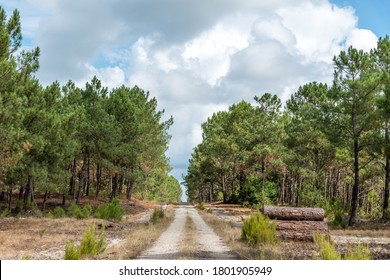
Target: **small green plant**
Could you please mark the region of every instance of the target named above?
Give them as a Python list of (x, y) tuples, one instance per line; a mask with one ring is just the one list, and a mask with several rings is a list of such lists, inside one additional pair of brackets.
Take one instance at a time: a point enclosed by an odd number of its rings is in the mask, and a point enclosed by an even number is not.
[[(92, 207), (88, 204), (87, 204), (82, 208), (80, 208), (77, 204), (73, 203), (72, 203), (69, 208), (68, 210), (71, 217), (79, 219), (84, 219), (89, 218), (92, 212)], [(59, 209), (58, 211), (60, 211)]]
[(344, 257), (345, 260), (371, 260), (372, 258), (371, 253), (369, 249), (367, 244), (361, 243), (354, 248), (347, 252)]
[(335, 246), (330, 240), (329, 236), (328, 236), (321, 234), (315, 234), (313, 235), (314, 241), (319, 251), (319, 258), (322, 260), (340, 260), (341, 258), (340, 254), (336, 251)]
[(259, 212), (256, 214), (251, 216), (244, 221), (242, 228), (242, 239), (248, 242), (249, 245), (266, 244), (276, 244), (278, 241), (278, 239), (276, 231), (276, 227), (275, 223), (270, 222), (268, 217), (264, 216)]
[(10, 215), (10, 211), (8, 209), (4, 209), (0, 214), (0, 217), (8, 217)]
[(52, 212), (50, 211), (46, 214), (46, 218), (50, 219), (54, 219), (54, 216)]
[(206, 209), (205, 208), (204, 202), (199, 202), (197, 206), (198, 209), (202, 211)]
[(81, 257), (81, 253), (79, 247), (76, 245), (75, 245), (73, 241), (69, 241), (66, 243), (64, 260), (79, 260)]
[(95, 217), (101, 219), (112, 220), (117, 221), (121, 221), (123, 216), (123, 210), (120, 204), (120, 200), (118, 199), (114, 199), (108, 204), (103, 204), (99, 205), (95, 212)]
[(333, 220), (329, 223), (332, 227), (340, 227), (344, 229), (347, 227), (347, 221), (344, 220), (341, 213), (335, 213)]
[(32, 260), (31, 256), (27, 255), (23, 255), (21, 259), (22, 260)]
[(54, 208), (53, 213), (54, 218), (62, 218), (66, 217), (66, 213), (64, 209), (62, 207), (58, 206)]
[(155, 208), (150, 218), (150, 222), (154, 224), (156, 224), (157, 223), (159, 219), (161, 219), (165, 217), (165, 213), (163, 209), (161, 208)]
[(81, 241), (79, 246), (75, 245), (73, 241), (67, 243), (65, 249), (65, 253), (64, 260), (78, 260), (82, 258), (88, 257), (92, 257), (103, 252), (106, 249), (107, 245), (104, 226), (97, 237), (95, 228), (96, 230), (95, 224), (91, 226), (86, 228), (83, 233)]
[(40, 228), (39, 233), (41, 239), (44, 235), (47, 229), (45, 228), (41, 229)]
[(102, 229), (99, 235), (100, 236), (96, 236), (95, 229), (95, 225), (89, 227), (83, 232), (82, 239), (80, 243), (80, 250), (81, 256), (93, 256), (98, 254), (104, 251), (107, 245), (106, 242), (105, 231), (104, 226)]

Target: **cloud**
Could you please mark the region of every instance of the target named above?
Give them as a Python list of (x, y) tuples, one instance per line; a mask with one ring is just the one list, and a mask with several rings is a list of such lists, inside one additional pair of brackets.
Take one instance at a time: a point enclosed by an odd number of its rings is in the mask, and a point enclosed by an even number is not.
[(366, 29), (354, 29), (349, 35), (346, 41), (345, 45), (348, 46), (353, 46), (354, 48), (363, 50), (367, 52), (376, 47), (378, 39), (376, 35), (371, 31)]
[(332, 58), (351, 44), (366, 51), (375, 45), (377, 38), (371, 31), (358, 28), (358, 19), (353, 9), (348, 7), (341, 8), (325, 0), (277, 0), (273, 1), (239, 0), (186, 1), (180, 0), (103, 0), (98, 2), (90, 0), (67, 1), (63, 0), (17, 0), (15, 5), (21, 6), (22, 20), (27, 13), (27, 35), (42, 48), (41, 67), (38, 76), (43, 83), (50, 83), (55, 80), (65, 82), (71, 79), (82, 85), (96, 74), (108, 87), (116, 87), (123, 83), (132, 86), (136, 84), (158, 99), (159, 109), (166, 109), (166, 117), (173, 115), (175, 122), (170, 131), (172, 138), (168, 154), (176, 176), (186, 168), (193, 147), (201, 141), (201, 124), (217, 110), (225, 110), (233, 103), (241, 100), (252, 101), (254, 96), (267, 92), (278, 94), (284, 101), (301, 85), (310, 81), (331, 82), (333, 72)]

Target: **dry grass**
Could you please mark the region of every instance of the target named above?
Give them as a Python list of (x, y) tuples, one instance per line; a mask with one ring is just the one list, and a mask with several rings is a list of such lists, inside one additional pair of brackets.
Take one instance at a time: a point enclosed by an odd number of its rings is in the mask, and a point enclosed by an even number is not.
[(151, 246), (168, 227), (173, 220), (174, 216), (174, 208), (168, 206), (165, 217), (155, 224), (149, 223), (143, 224), (139, 224), (132, 228), (130, 232), (125, 239), (110, 247), (102, 254), (97, 257), (100, 259), (109, 259), (113, 260), (126, 259), (134, 259)]
[(241, 259), (253, 260), (268, 259), (276, 260), (289, 259), (312, 259), (313, 254), (315, 251), (315, 247), (313, 243), (307, 242), (281, 242), (276, 245), (260, 245), (252, 247), (247, 245), (247, 243), (241, 240), (241, 228), (229, 223), (223, 221), (214, 215), (200, 210), (199, 213), (206, 222), (224, 241), (231, 249), (234, 252), (239, 255)]
[(96, 219), (80, 220), (68, 218), (61, 219), (33, 218), (7, 218), (1, 221), (0, 240), (0, 259), (20, 259), (28, 256), (33, 259), (37, 259), (41, 258), (38, 252), (43, 252), (48, 255), (47, 258), (51, 258), (49, 254), (53, 254), (52, 258), (57, 259), (62, 258), (63, 251), (68, 240), (81, 238), (81, 234), (86, 227), (96, 223)]
[[(108, 222), (100, 219), (81, 219), (66, 218), (56, 219), (29, 217), (23, 218), (0, 218), (0, 259), (63, 259), (65, 250), (66, 242), (72, 240), (78, 243), (85, 228), (93, 224), (103, 224)], [(132, 202), (124, 202), (122, 206), (125, 210), (125, 214), (121, 223), (113, 223), (114, 227), (106, 230), (108, 247), (107, 251), (112, 251), (117, 247), (127, 240), (128, 236), (134, 234), (139, 230), (141, 231), (140, 235), (148, 236), (151, 231), (156, 231), (159, 227), (163, 227), (163, 223), (159, 224), (153, 229), (144, 223), (149, 220), (149, 212), (151, 208), (159, 206), (153, 203), (138, 201), (132, 198)], [(150, 244), (146, 239), (144, 246)], [(113, 254), (115, 256), (120, 254)]]
[(186, 218), (185, 228), (183, 234), (183, 238), (180, 245), (180, 249), (181, 255), (179, 259), (187, 260), (196, 259), (197, 247), (196, 240), (194, 240), (194, 232), (196, 232), (196, 227), (192, 219), (188, 216)]

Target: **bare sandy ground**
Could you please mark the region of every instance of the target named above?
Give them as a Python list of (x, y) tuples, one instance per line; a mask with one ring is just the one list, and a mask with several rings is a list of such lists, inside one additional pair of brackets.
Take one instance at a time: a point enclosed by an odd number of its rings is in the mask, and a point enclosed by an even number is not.
[(168, 229), (163, 233), (154, 245), (139, 256), (139, 259), (179, 259), (181, 256), (180, 248), (183, 241), (183, 234), (185, 227), (186, 218), (189, 217), (193, 222), (195, 226), (195, 230), (192, 234), (196, 248), (195, 257), (197, 259), (237, 259), (237, 257), (223, 242), (207, 224), (203, 220), (193, 206), (177, 206), (175, 212), (175, 219)]

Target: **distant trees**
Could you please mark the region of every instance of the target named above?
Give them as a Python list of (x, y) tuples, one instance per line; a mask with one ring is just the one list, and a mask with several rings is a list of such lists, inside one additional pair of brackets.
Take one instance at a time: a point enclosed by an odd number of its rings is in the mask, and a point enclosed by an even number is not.
[(95, 76), (83, 89), (78, 87), (71, 81), (63, 86), (56, 82), (46, 87), (42, 86), (34, 76), (39, 66), (39, 47), (27, 53), (20, 50), (22, 37), (19, 13), (16, 9), (8, 20), (4, 9), (0, 9), (0, 199), (7, 199), (9, 211), (14, 191), (18, 189), (17, 211), (36, 206), (36, 196), (42, 197), (41, 210), (52, 195), (61, 195), (65, 204), (67, 198), (79, 203), (83, 196), (103, 196), (111, 200), (124, 194), (129, 200), (133, 192), (144, 198), (175, 202), (181, 199), (181, 189), (177, 180), (168, 175), (170, 168), (166, 152), (169, 140), (168, 128), (173, 124), (172, 118), (162, 122), (164, 111), (157, 110), (157, 101), (146, 92), (136, 86), (132, 88), (124, 86), (109, 91)]
[[(340, 208), (349, 211), (349, 225), (354, 224), (358, 214), (363, 217), (378, 218), (382, 208), (382, 218), (388, 217), (390, 172), (389, 155), (389, 107), (390, 40), (387, 36), (378, 41), (378, 47), (369, 53), (351, 47), (334, 58), (334, 81), (332, 86), (314, 82), (302, 86), (287, 100), (285, 109), (281, 112), (281, 103), (278, 98), (267, 93), (260, 97), (255, 97), (255, 105), (244, 102), (232, 105), (227, 112), (217, 112), (202, 125), (203, 133), (203, 141), (194, 150), (185, 180), (190, 200), (197, 201), (217, 200), (223, 197), (224, 201), (237, 202), (259, 206), (263, 203), (279, 203), (283, 204)], [(230, 187), (226, 194), (227, 186), (239, 186), (238, 188)]]

